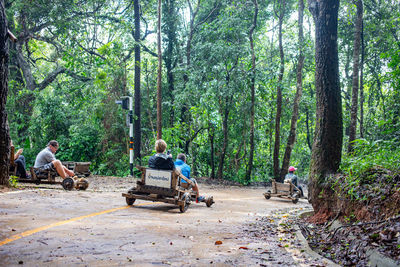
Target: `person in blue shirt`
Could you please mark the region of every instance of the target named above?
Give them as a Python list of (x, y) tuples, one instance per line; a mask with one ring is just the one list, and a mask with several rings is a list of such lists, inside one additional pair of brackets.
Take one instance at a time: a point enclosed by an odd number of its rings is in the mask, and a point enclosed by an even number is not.
[[(194, 182), (193, 191), (197, 192), (196, 193), (196, 202), (203, 202), (205, 201), (205, 197), (199, 195), (199, 191), (197, 182), (194, 178), (190, 178), (190, 174), (191, 170), (190, 166), (187, 164), (186, 163), (186, 158), (185, 154), (181, 154), (183, 153), (179, 154), (178, 153), (177, 159), (174, 164), (175, 164), (176, 169), (179, 169), (182, 175), (183, 175), (189, 179)], [(183, 179), (181, 179), (181, 186), (185, 187), (186, 188), (188, 187), (188, 183)]]

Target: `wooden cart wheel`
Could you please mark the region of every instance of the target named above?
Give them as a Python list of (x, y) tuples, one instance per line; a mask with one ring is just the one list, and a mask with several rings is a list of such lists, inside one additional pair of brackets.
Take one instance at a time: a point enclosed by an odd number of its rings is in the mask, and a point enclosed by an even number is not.
[(134, 198), (130, 198), (126, 197), (126, 202), (128, 206), (129, 204), (129, 206), (133, 205), (136, 199)]
[(296, 204), (298, 202), (299, 198), (299, 192), (298, 194), (297, 192), (293, 194), (292, 197), (292, 203)]
[(85, 178), (81, 178), (76, 181), (76, 186), (75, 184), (76, 189), (81, 190), (86, 190), (88, 188), (89, 184), (89, 183)]
[(211, 207), (212, 204), (216, 202), (213, 201), (213, 197), (211, 196), (212, 197), (208, 197), (206, 201), (206, 205), (207, 207)]
[(271, 192), (268, 190), (265, 194), (264, 192), (264, 196), (267, 200), (271, 198)]
[(182, 198), (182, 203), (179, 207), (181, 213), (182, 213), (186, 212), (190, 204), (190, 195), (186, 193), (185, 193), (183, 197)]
[(185, 203), (187, 202), (183, 202), (183, 204), (179, 206), (180, 212), (183, 213), (187, 211), (188, 207), (189, 206)]

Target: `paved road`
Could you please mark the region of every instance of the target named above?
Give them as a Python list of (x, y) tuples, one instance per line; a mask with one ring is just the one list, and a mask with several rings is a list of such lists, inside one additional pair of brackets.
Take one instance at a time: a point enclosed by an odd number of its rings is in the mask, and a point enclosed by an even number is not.
[(90, 180), (91, 185), (87, 191), (65, 191), (56, 186), (50, 188), (36, 188), (28, 187), (23, 190), (0, 194), (0, 266), (72, 266), (76, 265), (89, 266), (222, 266), (289, 266), (298, 265), (295, 259), (282, 248), (273, 245), (275, 241), (263, 239), (258, 241), (245, 234), (247, 227), (262, 216), (266, 216), (279, 209), (288, 208), (296, 209), (310, 207), (306, 200), (301, 200), (295, 205), (289, 201), (273, 198), (266, 201), (262, 195), (266, 188), (252, 188), (200, 185), (200, 189), (204, 195), (213, 195), (216, 203), (208, 209), (204, 203), (191, 205), (186, 213), (180, 213), (177, 207), (169, 204), (137, 200), (132, 207), (127, 206), (121, 193), (126, 191), (133, 180), (96, 177)]

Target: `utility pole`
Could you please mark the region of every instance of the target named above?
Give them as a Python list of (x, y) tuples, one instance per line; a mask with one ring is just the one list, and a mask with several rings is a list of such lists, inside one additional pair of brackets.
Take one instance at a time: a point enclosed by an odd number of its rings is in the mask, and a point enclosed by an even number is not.
[(129, 145), (130, 171), (130, 176), (133, 176), (133, 168), (134, 164), (133, 161), (133, 146), (134, 142), (133, 135), (133, 98), (129, 96), (122, 96), (120, 100), (116, 100), (115, 103), (121, 105), (122, 109), (129, 110), (128, 112), (127, 121), (126, 121), (129, 128)]

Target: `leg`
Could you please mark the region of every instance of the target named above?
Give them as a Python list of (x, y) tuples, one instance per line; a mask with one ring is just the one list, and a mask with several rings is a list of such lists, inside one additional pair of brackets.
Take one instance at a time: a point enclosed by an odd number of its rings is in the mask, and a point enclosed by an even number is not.
[(17, 169), (16, 173), (19, 177), (24, 179), (27, 178), (26, 171), (26, 166), (25, 159), (23, 155), (20, 155), (17, 160), (15, 160), (16, 167)]
[(204, 196), (200, 196), (199, 190), (197, 182), (194, 178), (190, 178), (191, 181), (192, 179), (192, 183), (193, 181), (195, 185), (193, 187), (193, 191), (197, 192), (196, 193), (196, 202), (203, 202), (205, 201), (205, 197)]
[[(197, 183), (195, 179), (191, 178), (189, 179), (195, 184), (192, 186), (192, 190), (196, 193), (196, 202), (199, 198), (199, 191)], [(190, 188), (189, 187), (189, 184), (185, 182), (180, 184), (182, 185), (181, 186), (185, 188), (186, 189)]]
[(196, 192), (196, 199), (200, 198), (199, 197), (199, 191), (197, 183), (195, 183), (195, 184), (192, 188), (194, 189), (192, 190)]
[(67, 168), (67, 167), (63, 165), (64, 170), (66, 174), (72, 177), (73, 176), (75, 176), (75, 173)]
[(301, 197), (304, 197), (304, 195), (302, 187), (299, 185), (298, 187), (300, 191), (301, 195)]
[(57, 160), (56, 160), (52, 162), (54, 167), (59, 175), (64, 179), (70, 176), (74, 176), (74, 173), (66, 168), (66, 167), (62, 165), (61, 161)]

